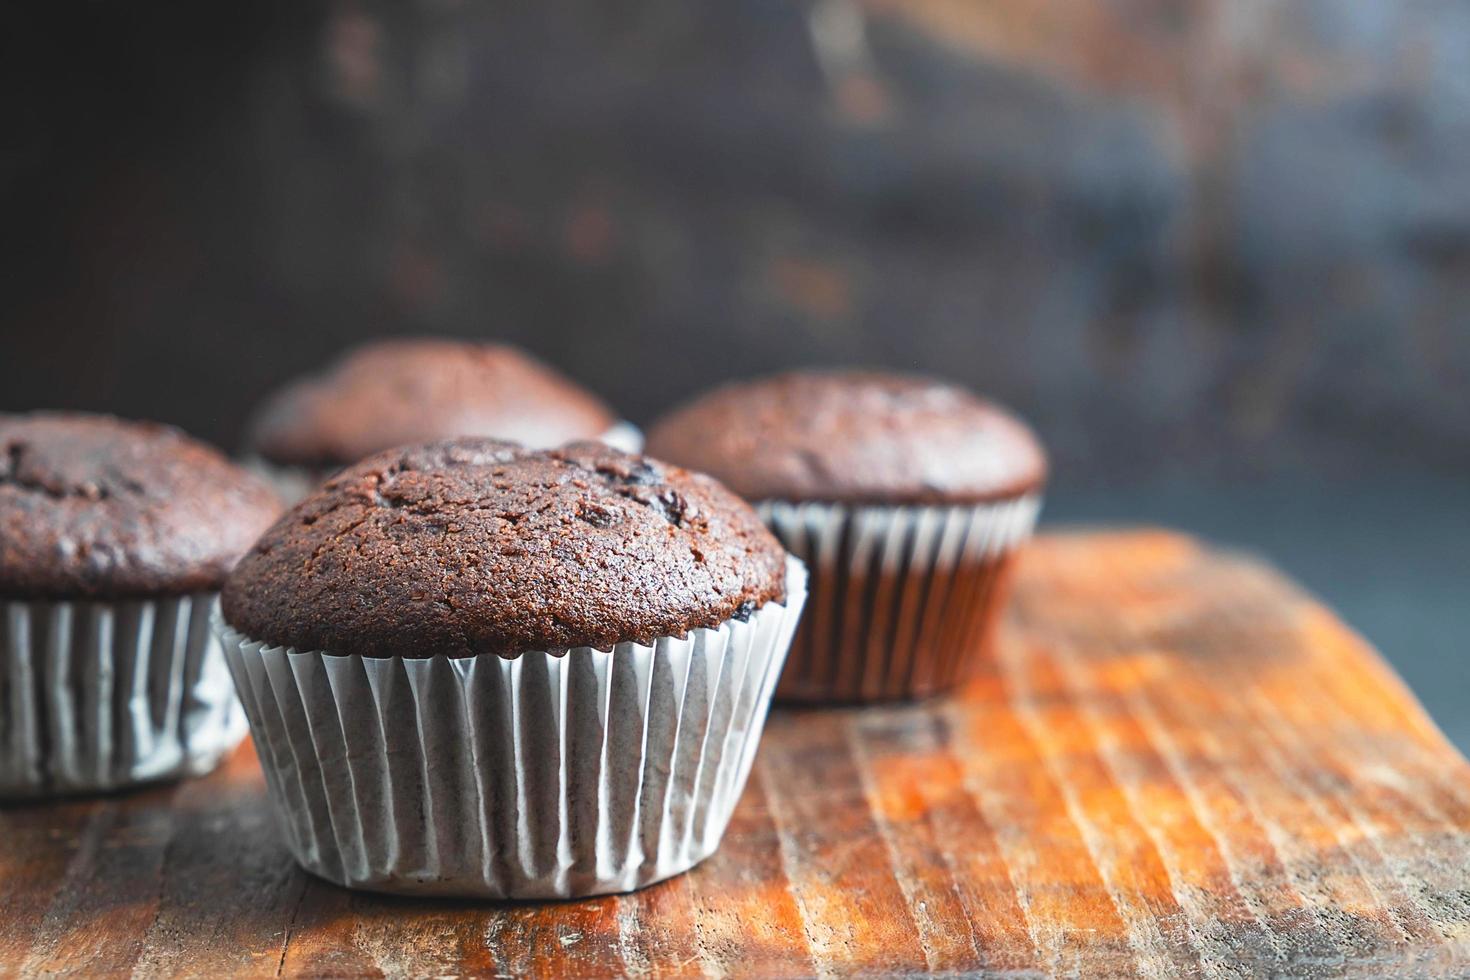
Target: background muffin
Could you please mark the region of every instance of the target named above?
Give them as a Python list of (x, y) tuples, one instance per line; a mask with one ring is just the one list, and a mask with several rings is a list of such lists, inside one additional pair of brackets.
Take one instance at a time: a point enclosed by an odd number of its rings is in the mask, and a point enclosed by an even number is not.
[(0, 713), (0, 791), (11, 796), (106, 789), (209, 770), (243, 735), (244, 723), (207, 618), (218, 588), (235, 561), (280, 511), (280, 502), (268, 486), (209, 448), (165, 426), (92, 415), (38, 413), (0, 416), (0, 600), (8, 614), (0, 635), (0, 676), (10, 692), (7, 710)]
[(685, 870), (715, 848), (744, 782), (804, 594), (804, 575), (748, 506), (711, 479), (591, 442), (538, 452), (497, 440), (468, 438), (382, 452), (334, 476), (269, 530), (241, 563), (224, 590), (221, 630), (275, 801), (283, 813), (293, 850), (306, 868), (342, 884), (384, 890), (512, 897), (554, 897), (627, 890)]
[(552, 369), (510, 346), (443, 339), (402, 339), (377, 342), (354, 349), (322, 373), (298, 379), (269, 396), (253, 418), (248, 435), (249, 452), (296, 481), (298, 497), (302, 481), (312, 484), (339, 468), (378, 451), (401, 445), (467, 435), (491, 436), (533, 447), (549, 447), (580, 439), (602, 439), (632, 450), (641, 443), (636, 429), (619, 421), (602, 401)]
[(1015, 547), (1031, 533), (1047, 471), (1044, 453), (1027, 427), (998, 407), (954, 386), (932, 379), (867, 372), (795, 372), (718, 389), (669, 414), (651, 429), (648, 444), (653, 454), (712, 474), (752, 501), (786, 547), (812, 567), (812, 602), (777, 692), (783, 699), (859, 701), (924, 696), (962, 681), (989, 634)]

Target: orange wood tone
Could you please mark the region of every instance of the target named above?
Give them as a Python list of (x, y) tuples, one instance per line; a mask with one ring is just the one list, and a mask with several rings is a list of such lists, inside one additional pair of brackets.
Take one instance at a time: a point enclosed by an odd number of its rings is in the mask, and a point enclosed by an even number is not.
[(780, 976), (923, 973), (1134, 975), (1465, 975), (1470, 972), (1470, 770), (1379, 657), (1330, 613), (1267, 568), (1167, 532), (1047, 535), (1025, 555), (992, 668), (956, 697), (915, 706), (774, 712), (752, 779), (720, 852), (692, 873), (631, 896), (536, 906), (405, 900), (347, 892), (298, 871), (274, 831), (253, 755), (247, 746), (214, 777), (110, 798), (0, 808), (0, 974), (189, 976), (530, 975)]

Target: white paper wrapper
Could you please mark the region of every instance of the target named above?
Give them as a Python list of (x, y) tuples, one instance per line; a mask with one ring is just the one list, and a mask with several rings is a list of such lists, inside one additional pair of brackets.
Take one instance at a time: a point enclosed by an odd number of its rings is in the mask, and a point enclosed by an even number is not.
[[(252, 455), (240, 460), (242, 466), (269, 482), (288, 506), (300, 501), (341, 467), (334, 467), (326, 469), (275, 464), (258, 456)], [(608, 445), (626, 452), (636, 453), (642, 450), (643, 438), (641, 430), (630, 422), (620, 421), (598, 438)]]
[(757, 512), (789, 551), (810, 567), (810, 602), (777, 691), (778, 699), (809, 702), (866, 702), (924, 697), (955, 686), (967, 677), (993, 625), (1011, 557), (1032, 532), (1042, 501), (1034, 494), (992, 504), (957, 506), (889, 506), (767, 501), (757, 504)]
[(106, 791), (152, 781), (208, 772), (245, 736), (245, 723), (217, 640), (209, 626), (214, 593), (151, 600), (89, 601), (12, 601), (3, 603), (5, 621), (0, 626), (0, 796), (24, 797)]
[(623, 643), (608, 653), (584, 646), (558, 655), (538, 651), (514, 657), (375, 659), (264, 646), (217, 622), (288, 844), (303, 867), (338, 884), (381, 891), (520, 899), (564, 898), (628, 891), (683, 872), (715, 851), (746, 781), (773, 692), (805, 598), (805, 569), (789, 558), (787, 602), (763, 606), (749, 618), (644, 645)]
[(642, 451), (644, 440), (641, 430), (630, 422), (621, 421), (601, 436), (599, 440), (615, 448), (630, 453), (638, 453)]

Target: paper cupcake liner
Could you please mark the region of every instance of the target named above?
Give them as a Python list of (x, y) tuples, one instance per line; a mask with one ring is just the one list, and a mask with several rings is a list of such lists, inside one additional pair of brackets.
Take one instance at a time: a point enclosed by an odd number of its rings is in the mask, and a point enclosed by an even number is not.
[(267, 646), (217, 622), (288, 845), (304, 868), (341, 885), (390, 892), (526, 899), (565, 898), (632, 890), (687, 870), (716, 849), (749, 773), (775, 684), (805, 599), (805, 569), (789, 558), (787, 603), (768, 603), (749, 618), (647, 644), (623, 643), (606, 652), (583, 646), (560, 654), (533, 652), (514, 657), (366, 658)]
[[(343, 467), (337, 466), (322, 468), (276, 464), (254, 454), (241, 460), (241, 465), (267, 481), (287, 505), (295, 504), (307, 496), (318, 486)], [(597, 439), (614, 448), (631, 453), (636, 453), (642, 450), (643, 438), (641, 430), (630, 422), (620, 421)]]
[(1012, 557), (1034, 529), (1041, 498), (1034, 494), (992, 504), (967, 506), (890, 506), (764, 501), (756, 510), (789, 552), (801, 558), (810, 568), (810, 602), (777, 690), (777, 699), (804, 702), (868, 702), (920, 698), (951, 688), (965, 680), (976, 663), (996, 619)]
[(146, 600), (94, 601), (6, 601), (0, 639), (0, 796), (23, 797), (105, 791), (157, 780), (208, 772), (245, 736), (245, 725), (219, 644), (208, 626), (214, 593)]
[(644, 443), (644, 438), (640, 429), (628, 421), (620, 421), (600, 437), (599, 440), (616, 449), (630, 453), (638, 453), (642, 451)]

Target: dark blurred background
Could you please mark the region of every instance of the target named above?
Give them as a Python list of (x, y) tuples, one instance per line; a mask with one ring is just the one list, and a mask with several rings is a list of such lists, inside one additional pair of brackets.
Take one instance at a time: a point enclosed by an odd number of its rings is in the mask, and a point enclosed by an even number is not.
[(562, 368), (641, 422), (708, 383), (794, 364), (865, 364), (942, 373), (1011, 404), (1037, 425), (1057, 460), (1051, 520), (1168, 523), (1266, 554), (1335, 605), (1387, 653), (1462, 747), (1470, 738), (1470, 5), (1454, 0), (565, 0), (485, 5), (419, 0), (393, 3), (31, 4), (8, 12), (0, 43), (0, 173), (5, 271), (0, 278), (0, 408), (78, 407), (165, 419), (233, 449), (258, 392), (370, 336), (423, 332), (512, 340)]

